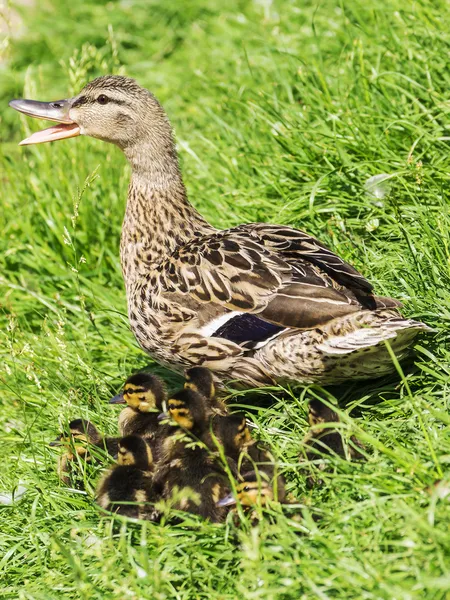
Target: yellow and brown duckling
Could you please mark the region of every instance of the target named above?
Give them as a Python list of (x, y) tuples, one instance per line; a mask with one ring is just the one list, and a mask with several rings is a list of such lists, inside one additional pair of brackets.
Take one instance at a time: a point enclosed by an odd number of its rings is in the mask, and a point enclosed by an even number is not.
[(158, 464), (154, 479), (155, 490), (170, 503), (172, 508), (198, 515), (213, 522), (221, 522), (225, 517), (227, 510), (217, 505), (218, 501), (230, 491), (229, 480), (219, 458), (212, 453), (203, 440), (209, 440), (209, 422), (204, 397), (190, 389), (184, 389), (168, 399), (168, 414), (177, 425), (167, 437), (163, 444), (164, 448), (162, 458)]
[(262, 477), (271, 482), (271, 489), (275, 489), (277, 500), (283, 502), (286, 497), (284, 477), (279, 473), (278, 464), (268, 445), (252, 438), (245, 415), (236, 414), (225, 417), (218, 417), (214, 418), (213, 430), (218, 439), (223, 446), (225, 454), (237, 464), (237, 473), (260, 473)]
[(231, 493), (223, 498), (217, 503), (219, 507), (227, 507), (236, 505), (238, 500), (243, 507), (253, 507), (257, 505), (265, 506), (267, 502), (275, 500), (275, 493), (267, 474), (263, 472), (252, 471), (245, 473), (242, 477), (242, 481), (236, 485), (236, 493)]
[(223, 521), (227, 511), (216, 503), (228, 494), (230, 489), (229, 479), (218, 461), (206, 449), (197, 449), (181, 448), (178, 444), (173, 447), (173, 451), (164, 463), (158, 467), (154, 479), (154, 491), (168, 502), (171, 509), (192, 513), (215, 523)]
[(337, 428), (320, 428), (321, 424), (337, 423), (341, 422), (339, 415), (332, 407), (329, 407), (317, 399), (310, 401), (308, 418), (310, 427), (316, 428), (310, 432), (311, 447), (317, 442), (318, 447), (322, 448), (322, 452), (332, 452), (345, 458), (347, 454), (350, 459), (362, 459), (364, 457), (360, 450), (364, 450), (364, 445), (355, 436), (351, 436), (352, 445), (348, 444), (346, 445), (340, 432)]
[[(167, 411), (166, 415), (173, 419), (180, 427), (195, 435), (201, 435), (204, 431), (208, 429), (209, 419), (209, 413), (205, 397), (197, 392), (190, 388), (186, 388), (171, 395), (167, 402)], [(162, 414), (159, 419), (162, 420)]]
[[(334, 425), (341, 422), (339, 415), (333, 408), (328, 406), (318, 399), (314, 399), (309, 402), (308, 420), (311, 429), (304, 438), (303, 443), (305, 447), (304, 454), (300, 460), (315, 461), (327, 455), (334, 455), (352, 460), (360, 460), (364, 459), (364, 445), (354, 436), (350, 437), (351, 444), (347, 443), (339, 427)], [(307, 478), (307, 484), (309, 488), (323, 483), (323, 481), (311, 474)], [(322, 461), (316, 465), (320, 471), (326, 470), (326, 463)]]
[[(210, 408), (211, 406), (210, 401), (205, 395), (200, 393), (189, 387), (185, 388), (171, 395), (167, 402), (167, 412), (160, 415), (159, 420), (169, 417), (182, 429), (189, 434), (191, 438), (203, 444), (208, 449), (213, 452), (217, 452), (217, 445), (212, 434), (214, 432), (216, 436), (215, 427), (216, 422), (229, 418), (211, 412)], [(169, 436), (166, 439), (165, 445), (170, 446), (173, 440), (180, 436), (174, 435), (173, 437)], [(224, 454), (228, 457), (227, 449)], [(220, 443), (223, 443), (219, 436)], [(231, 450), (231, 442), (229, 446)]]
[(108, 511), (132, 518), (154, 520), (158, 519), (158, 513), (154, 507), (157, 498), (153, 490), (153, 458), (151, 448), (143, 437), (135, 435), (130, 435), (121, 439), (118, 446), (118, 455), (117, 464), (110, 469), (99, 482), (96, 491), (96, 501), (99, 506)]
[(249, 430), (246, 417), (238, 413), (225, 416), (217, 416), (212, 419), (212, 429), (217, 442), (221, 444), (225, 455), (233, 460), (237, 464), (239, 463), (247, 446), (252, 443), (253, 439)]
[(185, 380), (184, 389), (190, 389), (200, 394), (205, 400), (205, 406), (208, 413), (224, 415), (229, 414), (226, 405), (217, 397), (217, 388), (214, 379), (213, 373), (208, 369), (204, 367), (193, 367), (185, 371)]
[(119, 416), (118, 425), (121, 436), (134, 435), (139, 435), (147, 437), (153, 437), (157, 431), (159, 426), (158, 416), (161, 411), (166, 398), (166, 391), (163, 381), (158, 377), (152, 374), (143, 372), (135, 374), (129, 377), (125, 383), (122, 392), (115, 396), (110, 400), (110, 404), (127, 404), (127, 407), (122, 410)]
[(92, 458), (98, 450), (105, 452), (115, 459), (117, 457), (118, 449), (119, 437), (105, 437), (99, 432), (93, 423), (85, 419), (80, 418), (71, 421), (68, 427), (68, 431), (59, 435), (56, 439), (49, 444), (51, 446), (66, 446), (68, 450), (59, 457), (57, 470), (60, 478), (64, 483), (69, 484), (70, 480), (71, 465), (77, 457), (87, 462), (91, 462)]

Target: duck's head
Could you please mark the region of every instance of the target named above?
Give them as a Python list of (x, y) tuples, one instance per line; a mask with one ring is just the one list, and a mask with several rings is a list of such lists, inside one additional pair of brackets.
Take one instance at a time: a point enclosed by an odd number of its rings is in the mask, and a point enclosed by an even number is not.
[(161, 410), (166, 397), (166, 393), (164, 384), (160, 378), (149, 373), (138, 373), (128, 378), (124, 385), (123, 391), (110, 400), (111, 404), (126, 404), (133, 409), (142, 413), (151, 412), (155, 410)]
[(251, 507), (258, 504), (264, 506), (269, 501), (274, 499), (274, 496), (272, 487), (267, 479), (267, 475), (263, 472), (250, 471), (242, 476), (243, 481), (236, 486), (236, 496), (231, 493), (217, 502), (217, 506), (222, 507), (235, 505), (238, 501), (244, 506)]
[(184, 385), (185, 389), (190, 389), (200, 394), (211, 403), (215, 398), (216, 394), (216, 390), (212, 373), (210, 370), (204, 367), (193, 367), (185, 371), (185, 376), (186, 380)]
[(50, 446), (59, 446), (65, 444), (69, 444), (72, 442), (98, 444), (101, 440), (101, 436), (97, 429), (89, 420), (83, 419), (75, 419), (69, 423), (68, 431), (61, 434), (53, 441), (50, 444)]
[(130, 435), (121, 439), (118, 444), (118, 456), (117, 461), (119, 465), (126, 466), (135, 466), (140, 469), (147, 471), (152, 469), (153, 463), (153, 457), (151, 449), (148, 443), (141, 437), (137, 435)]
[(214, 421), (215, 425), (215, 432), (218, 439), (224, 447), (226, 453), (229, 452), (241, 452), (246, 444), (249, 444), (252, 440), (245, 415), (239, 414), (232, 414), (234, 415), (216, 417)]
[(113, 143), (125, 151), (150, 139), (156, 152), (166, 145), (172, 148), (172, 133), (166, 114), (157, 100), (149, 91), (137, 84), (135, 80), (122, 76), (107, 75), (98, 78), (88, 83), (76, 97), (50, 102), (41, 102), (25, 99), (13, 100), (8, 104), (13, 108), (29, 116), (57, 122), (56, 126), (34, 133), (28, 138), (22, 141), (21, 145), (37, 144), (82, 135), (89, 136)]
[(160, 415), (172, 418), (179, 426), (189, 431), (201, 427), (206, 424), (207, 418), (204, 397), (190, 389), (184, 389), (171, 396), (167, 402), (167, 412)]

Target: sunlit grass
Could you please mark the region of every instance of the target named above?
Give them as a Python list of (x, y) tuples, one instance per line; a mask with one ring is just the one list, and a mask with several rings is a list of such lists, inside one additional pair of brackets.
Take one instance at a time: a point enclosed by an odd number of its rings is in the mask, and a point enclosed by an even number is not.
[[(11, 492), (21, 481), (28, 493), (13, 506), (0, 507), (0, 598), (63, 598), (272, 598), (445, 599), (450, 585), (448, 500), (440, 498), (434, 481), (449, 478), (450, 317), (449, 72), (447, 67), (449, 7), (443, 2), (378, 2), (328, 3), (180, 1), (72, 2), (20, 8), (25, 30), (5, 44), (0, 82), (1, 168), (1, 403), (0, 492)], [(268, 390), (259, 394), (236, 395), (233, 402), (251, 412), (261, 438), (271, 443), (301, 509), (272, 510), (255, 530), (247, 520), (218, 527), (190, 519), (180, 525), (131, 524), (100, 515), (89, 495), (60, 485), (55, 470), (57, 452), (47, 444), (72, 417), (88, 417), (107, 433), (115, 432), (117, 412), (106, 402), (130, 373), (150, 363), (129, 331), (117, 248), (130, 172), (118, 149), (87, 138), (22, 149), (16, 143), (38, 125), (5, 107), (11, 97), (60, 98), (76, 92), (85, 81), (101, 73), (122, 71), (149, 87), (164, 104), (175, 127), (185, 179), (192, 202), (218, 227), (258, 220), (296, 225), (321, 238), (374, 282), (378, 293), (402, 299), (405, 313), (426, 321), (436, 332), (419, 340), (415, 362), (395, 378), (324, 389)], [(367, 462), (351, 463), (332, 457), (320, 488), (307, 489), (306, 476), (316, 468), (298, 461), (307, 427), (307, 401), (318, 395), (339, 404), (345, 436), (356, 434), (366, 445)], [(390, 174), (390, 193), (382, 199), (368, 195), (365, 185), (371, 175)], [(157, 366), (173, 387), (178, 377)], [(87, 473), (93, 486), (97, 471)]]

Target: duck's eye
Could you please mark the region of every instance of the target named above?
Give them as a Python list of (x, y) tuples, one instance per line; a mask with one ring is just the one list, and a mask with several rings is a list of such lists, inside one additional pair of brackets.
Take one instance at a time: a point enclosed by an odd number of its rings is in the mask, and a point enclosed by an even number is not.
[(109, 99), (106, 95), (102, 94), (98, 96), (97, 101), (98, 103), (102, 105), (106, 105), (109, 101)]
[(243, 489), (244, 492), (247, 492), (251, 491), (251, 487), (249, 486), (245, 486)]

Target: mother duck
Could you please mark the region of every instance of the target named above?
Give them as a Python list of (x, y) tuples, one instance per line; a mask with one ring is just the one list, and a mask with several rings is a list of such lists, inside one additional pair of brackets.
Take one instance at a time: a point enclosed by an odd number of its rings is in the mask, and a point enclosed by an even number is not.
[(221, 380), (238, 380), (246, 386), (256, 386), (275, 382), (335, 384), (346, 380), (379, 377), (395, 370), (385, 342), (389, 343), (399, 359), (404, 356), (417, 333), (428, 328), (423, 323), (403, 318), (398, 311), (399, 301), (374, 295), (372, 285), (360, 273), (317, 240), (304, 232), (285, 226), (256, 223), (245, 224), (226, 230), (218, 230), (209, 224), (188, 201), (180, 170), (172, 129), (165, 112), (155, 97), (132, 79), (120, 76), (102, 76), (88, 83), (76, 97), (53, 102), (12, 100), (11, 107), (30, 116), (55, 121), (57, 125), (33, 134), (20, 143), (26, 145), (85, 135), (116, 144), (123, 151), (131, 166), (132, 172), (120, 246), (121, 263), (126, 287), (130, 325), (141, 347), (159, 362), (177, 370), (200, 364), (213, 370)]

